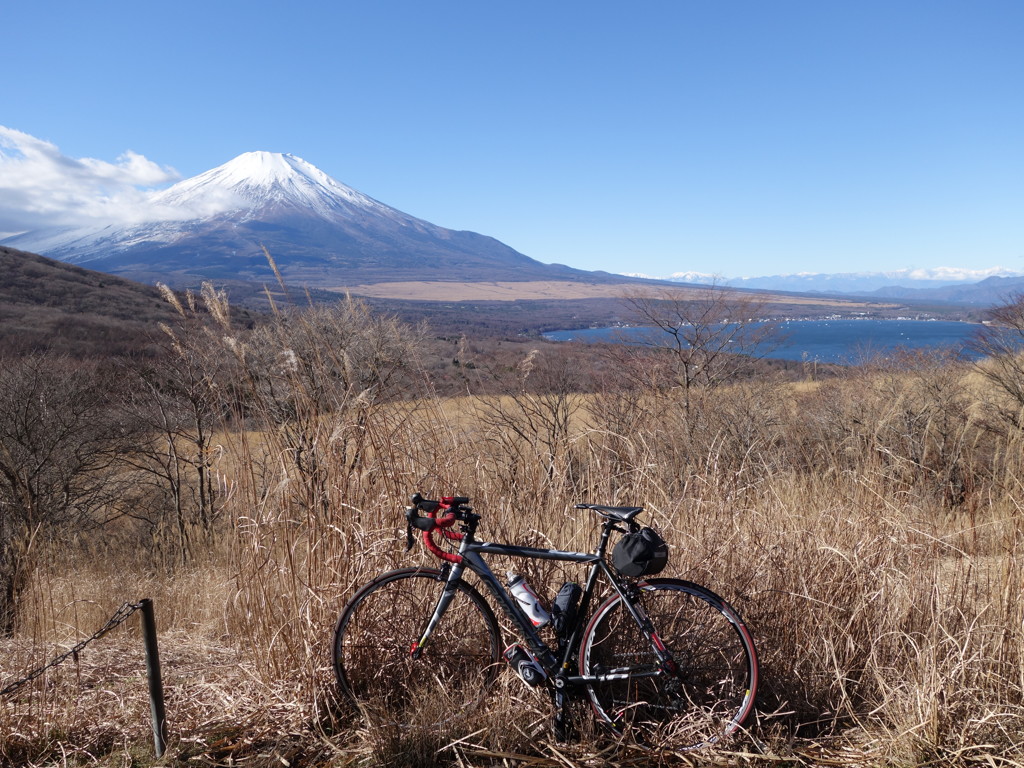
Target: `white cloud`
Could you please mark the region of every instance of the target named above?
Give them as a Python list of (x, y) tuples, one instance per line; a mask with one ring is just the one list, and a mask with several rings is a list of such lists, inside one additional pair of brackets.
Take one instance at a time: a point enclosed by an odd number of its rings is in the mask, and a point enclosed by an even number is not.
[(156, 218), (170, 218), (168, 211), (156, 216), (148, 200), (152, 189), (177, 180), (180, 175), (170, 167), (161, 166), (130, 150), (125, 152), (112, 163), (91, 158), (74, 159), (63, 155), (55, 145), (17, 130), (0, 126), (0, 233), (11, 234), (49, 226), (83, 226), (91, 224), (127, 223)]

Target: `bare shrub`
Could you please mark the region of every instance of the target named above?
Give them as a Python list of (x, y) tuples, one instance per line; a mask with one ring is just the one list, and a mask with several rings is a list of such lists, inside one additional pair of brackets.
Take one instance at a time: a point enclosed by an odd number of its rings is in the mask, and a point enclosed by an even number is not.
[(640, 324), (653, 327), (659, 331), (639, 341), (642, 345), (663, 349), (671, 362), (671, 387), (679, 390), (681, 402), (688, 411), (690, 407), (697, 388), (712, 388), (733, 380), (748, 364), (749, 357), (763, 357), (770, 351), (772, 342), (777, 333), (776, 325), (764, 319), (765, 300), (755, 295), (726, 290), (713, 285), (694, 292), (684, 292), (674, 289), (626, 294), (624, 298)]
[(115, 470), (126, 441), (123, 426), (109, 406), (107, 394), (111, 381), (103, 377), (94, 365), (41, 356), (0, 361), (0, 554), (0, 635), (10, 635), (16, 627), (18, 601), (27, 583), (33, 559), (41, 544), (65, 534), (101, 525), (118, 508), (117, 497), (121, 487)]
[(389, 317), (374, 314), (360, 301), (348, 299), (333, 305), (277, 312), (272, 322), (257, 329), (249, 338), (233, 343), (232, 350), (243, 368), (242, 397), (245, 416), (272, 432), (301, 482), (295, 487), (304, 497), (295, 499), (308, 510), (325, 510), (329, 499), (328, 482), (343, 477), (345, 484), (356, 482), (373, 459), (370, 455), (376, 426), (383, 426), (383, 405), (410, 400), (426, 390), (417, 375), (415, 351), (420, 339), (417, 331)]
[(968, 503), (977, 486), (983, 463), (979, 428), (972, 417), (965, 379), (967, 366), (943, 354), (908, 352), (876, 367), (853, 368), (846, 378), (833, 380), (797, 397), (802, 417), (790, 434), (796, 438), (801, 461), (808, 470), (839, 474), (852, 471), (870, 472), (889, 493), (898, 493), (912, 488), (935, 495), (951, 508)]
[[(132, 504), (126, 514), (146, 526), (148, 535), (157, 546), (171, 551), (170, 561), (182, 565), (194, 557), (198, 548), (206, 548), (219, 527), (223, 505), (223, 495), (218, 480), (217, 464), (224, 453), (216, 438), (232, 405), (233, 356), (226, 355), (208, 318), (198, 314), (195, 295), (187, 294), (185, 306), (169, 291), (178, 315), (175, 325), (164, 325), (154, 343), (159, 353), (149, 358), (127, 362), (123, 368), (129, 384), (122, 400), (122, 409), (133, 422), (139, 437), (128, 459), (133, 470)], [(219, 308), (221, 299), (207, 290), (206, 305)]]
[(989, 428), (1003, 433), (1006, 429), (1019, 430), (1024, 428), (1024, 294), (1017, 293), (989, 311), (990, 323), (980, 328), (973, 338), (972, 348), (982, 357), (974, 368), (993, 386), (984, 401)]
[(500, 476), (509, 494), (533, 499), (556, 482), (572, 487), (576, 478), (572, 443), (577, 427), (575, 419), (582, 405), (580, 391), (583, 380), (582, 372), (565, 358), (546, 359), (537, 349), (533, 349), (518, 364), (513, 376), (491, 375), (499, 394), (479, 397), (474, 401), (476, 416), (484, 433), (484, 440), (491, 444), (489, 455), (502, 458), (493, 464), (493, 471)]

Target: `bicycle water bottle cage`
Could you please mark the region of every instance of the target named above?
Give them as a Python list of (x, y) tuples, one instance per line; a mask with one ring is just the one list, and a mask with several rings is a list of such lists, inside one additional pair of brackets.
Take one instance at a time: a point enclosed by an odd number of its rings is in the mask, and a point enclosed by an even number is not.
[(552, 610), (553, 624), (558, 638), (563, 638), (567, 631), (575, 627), (579, 602), (583, 591), (579, 584), (572, 582), (567, 582), (563, 584), (552, 603)]

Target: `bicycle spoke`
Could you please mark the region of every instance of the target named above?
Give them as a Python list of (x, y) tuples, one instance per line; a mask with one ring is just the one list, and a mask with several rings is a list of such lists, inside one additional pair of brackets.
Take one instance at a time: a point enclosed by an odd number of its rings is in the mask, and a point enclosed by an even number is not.
[(412, 652), (436, 607), (441, 588), (434, 571), (397, 571), (378, 580), (357, 594), (343, 612), (337, 627), (334, 647), (335, 669), (341, 691), (375, 724), (404, 725), (418, 723), (427, 725), (453, 718), (475, 704), (496, 675), (501, 640), (493, 615), (482, 599), (470, 586), (460, 583), (455, 596), (427, 644), (415, 658)]
[[(675, 664), (675, 672), (662, 667), (652, 644), (622, 605), (620, 597), (613, 599), (599, 609), (581, 649), (581, 669), (586, 674), (600, 675), (602, 671), (617, 668), (636, 673), (626, 679), (598, 682), (589, 686), (590, 698), (598, 716), (620, 728), (627, 728), (644, 741), (694, 747), (710, 743), (737, 729), (752, 707), (752, 687), (756, 680), (756, 657), (747, 635), (735, 626), (725, 612), (724, 604), (698, 586), (672, 580), (659, 580), (658, 584), (641, 591), (641, 603)], [(642, 671), (661, 668), (661, 675), (639, 676)]]

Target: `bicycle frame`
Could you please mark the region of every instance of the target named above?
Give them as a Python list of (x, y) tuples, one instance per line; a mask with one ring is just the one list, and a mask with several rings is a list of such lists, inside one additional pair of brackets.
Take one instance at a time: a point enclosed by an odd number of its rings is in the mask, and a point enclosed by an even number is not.
[[(611, 531), (619, 530), (611, 520), (603, 523), (601, 539), (595, 553), (583, 553), (476, 541), (473, 536), (475, 524), (466, 525), (463, 535), (443, 532), (449, 539), (461, 539), (458, 555), (445, 558), (447, 562), (442, 570), (446, 583), (433, 614), (413, 653), (419, 655), (456, 593), (456, 586), (467, 568), (478, 576), (498, 603), (515, 624), (520, 634), (558, 689), (634, 677), (657, 676), (674, 667), (673, 659), (628, 587), (617, 578), (605, 561), (605, 554)], [(566, 631), (563, 656), (559, 659), (542, 638), (516, 600), (509, 593), (485, 561), (485, 555), (495, 555), (586, 564), (590, 567), (573, 626)], [(649, 672), (614, 670), (600, 676), (569, 675), (596, 585), (601, 574), (621, 597), (623, 604), (641, 629), (661, 663), (660, 668)], [(437, 555), (436, 546), (431, 548)]]

